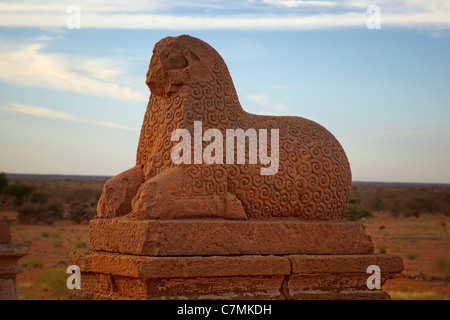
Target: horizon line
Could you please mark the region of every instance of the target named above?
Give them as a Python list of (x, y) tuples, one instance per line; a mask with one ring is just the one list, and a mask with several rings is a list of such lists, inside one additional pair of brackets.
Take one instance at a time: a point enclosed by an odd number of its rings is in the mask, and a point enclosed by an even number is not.
[[(0, 171), (0, 173), (4, 173), (7, 175), (37, 176), (70, 177), (82, 177), (105, 178), (112, 178), (120, 174), (120, 172), (114, 175), (105, 175), (99, 174), (101, 175), (87, 174), (72, 174), (50, 173), (16, 173), (10, 172)], [(391, 181), (387, 181), (365, 180), (352, 180), (352, 186), (355, 182), (356, 184), (360, 183), (383, 184), (406, 184), (425, 185), (423, 184), (429, 185), (433, 185), (450, 186), (450, 182), (419, 182)]]

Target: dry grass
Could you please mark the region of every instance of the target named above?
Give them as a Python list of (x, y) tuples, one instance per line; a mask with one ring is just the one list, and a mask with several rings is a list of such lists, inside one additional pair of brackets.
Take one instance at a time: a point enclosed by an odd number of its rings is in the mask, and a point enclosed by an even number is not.
[(63, 240), (58, 233), (54, 233), (51, 235), (52, 239), (52, 243), (55, 248), (62, 248), (63, 246)]
[(436, 267), (437, 271), (444, 277), (449, 277), (450, 275), (450, 261), (447, 261), (447, 258), (443, 256), (438, 256), (440, 257), (435, 258), (433, 262)]
[(408, 292), (398, 291), (390, 291), (389, 293), (391, 297), (392, 300), (437, 300), (439, 299), (439, 295), (435, 292), (414, 292), (406, 291)]
[(41, 275), (41, 282), (43, 289), (51, 291), (61, 297), (65, 298), (69, 298), (73, 295), (72, 291), (67, 288), (66, 281), (70, 275), (66, 273), (66, 268), (49, 268), (51, 269), (44, 270)]
[(380, 254), (385, 254), (386, 252), (386, 246), (384, 244), (380, 243), (378, 244), (377, 245), (377, 249)]
[(20, 283), (17, 285), (17, 289), (19, 290), (23, 290), (32, 289), (34, 286), (35, 285), (31, 282), (22, 282), (24, 283)]
[(88, 247), (87, 242), (81, 237), (83, 236), (79, 234), (76, 236), (76, 240), (74, 246), (75, 249), (86, 249)]
[(44, 265), (45, 261), (43, 258), (43, 257), (35, 255), (36, 254), (31, 254), (29, 255), (24, 257), (20, 260), (21, 264), (25, 265), (26, 270), (27, 269), (30, 269), (35, 267), (42, 266)]

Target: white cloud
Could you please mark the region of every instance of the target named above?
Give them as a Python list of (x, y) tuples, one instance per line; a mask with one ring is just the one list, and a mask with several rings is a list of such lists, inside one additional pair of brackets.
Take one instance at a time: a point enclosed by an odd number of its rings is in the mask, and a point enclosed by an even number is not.
[(58, 40), (62, 40), (65, 38), (61, 35), (53, 36), (44, 35), (41, 35), (31, 40), (34, 42), (52, 41)]
[(35, 43), (19, 46), (2, 42), (4, 43), (0, 47), (0, 54), (2, 58), (0, 60), (0, 80), (11, 83), (28, 86), (48, 88), (62, 90), (72, 91), (84, 94), (93, 95), (127, 101), (146, 101), (148, 98), (146, 90), (138, 91), (130, 86), (119, 84), (117, 80), (122, 76), (121, 71), (114, 68), (109, 67), (112, 63), (105, 59), (93, 59), (70, 57), (60, 54), (44, 52), (45, 45), (41, 43)]
[[(281, 15), (270, 14), (260, 15), (241, 14), (237, 15), (211, 15), (207, 16), (201, 15), (139, 14), (109, 14), (87, 13), (81, 15), (81, 28), (99, 28), (173, 30), (313, 30), (348, 27), (359, 28), (366, 28), (366, 22), (369, 16), (364, 10), (356, 12), (300, 15), (285, 14)], [(382, 10), (382, 28), (397, 27), (421, 29), (419, 28), (427, 28), (450, 29), (450, 10), (447, 11), (404, 13), (387, 13)], [(59, 14), (43, 13), (0, 13), (0, 27), (56, 27), (65, 28), (67, 16)]]
[(307, 114), (301, 114), (297, 112), (292, 111), (288, 106), (279, 101), (274, 101), (269, 98), (266, 93), (262, 92), (259, 93), (245, 96), (248, 100), (252, 101), (258, 105), (259, 109), (257, 113), (258, 115), (279, 116), (297, 116), (301, 117), (320, 123), (316, 118)]
[[(79, 1), (77, 3), (81, 10), (81, 28), (157, 29), (180, 30), (219, 29), (278, 30), (302, 30), (347, 27), (356, 27), (365, 28), (368, 15), (365, 11), (369, 5), (378, 5), (381, 9), (382, 27), (429, 28), (450, 29), (450, 1), (434, 0), (362, 0), (318, 1), (272, 0), (250, 1), (245, 4), (234, 2), (229, 3), (231, 11), (223, 11), (227, 8), (228, 2), (204, 1), (194, 3), (183, 1), (152, 1), (148, 2), (119, 0), (111, 1), (102, 0), (88, 1)], [(0, 4), (0, 26), (11, 27), (54, 27), (65, 28), (69, 16), (66, 12), (68, 3), (43, 2), (38, 4), (20, 1)], [(180, 14), (183, 8), (189, 8), (189, 14)], [(307, 13), (301, 8), (310, 8)], [(224, 12), (233, 12), (225, 15)]]
[(88, 0), (66, 1), (42, 0), (38, 1), (28, 0), (14, 0), (14, 2), (4, 3), (0, 3), (0, 12), (43, 12), (55, 14), (62, 14), (66, 15), (66, 11), (69, 6), (76, 5), (81, 9), (81, 13), (89, 12), (92, 13), (110, 13), (114, 12), (119, 13), (133, 12), (138, 13), (154, 13), (165, 12), (176, 9), (189, 9), (222, 10), (235, 5), (232, 1), (203, 0), (199, 1), (168, 0), (164, 1), (158, 0)]
[(75, 122), (88, 124), (105, 127), (117, 129), (133, 131), (138, 131), (134, 128), (131, 128), (117, 123), (97, 120), (82, 118), (69, 113), (57, 110), (41, 107), (30, 105), (26, 105), (18, 103), (10, 103), (10, 107), (4, 107), (2, 108), (14, 112), (33, 116), (40, 117), (57, 119), (61, 120)]
[(115, 11), (122, 12), (137, 11), (135, 12), (150, 11), (155, 11), (168, 6), (162, 1), (150, 1), (116, 0), (112, 1), (104, 0), (89, 0), (65, 1), (38, 1), (40, 2), (25, 0), (17, 0), (17, 1), (6, 3), (0, 3), (0, 10), (4, 12), (30, 12), (34, 11), (36, 12), (40, 11), (45, 12), (62, 13), (66, 14), (66, 9), (72, 5), (76, 5), (84, 11), (114, 12)]
[(250, 100), (257, 103), (258, 104), (262, 106), (267, 106), (268, 104), (268, 99), (266, 94), (264, 93), (257, 93), (259, 94), (249, 95), (245, 96)]
[(264, 108), (257, 113), (263, 115), (289, 115), (291, 112), (290, 108), (286, 106), (281, 102), (277, 101), (271, 101), (268, 97), (263, 91), (259, 93), (245, 96), (249, 100), (254, 102), (260, 107)]
[(312, 1), (292, 0), (262, 0), (263, 3), (266, 3), (274, 5), (279, 6), (290, 8), (305, 7), (334, 7), (338, 4), (336, 2), (326, 1)]

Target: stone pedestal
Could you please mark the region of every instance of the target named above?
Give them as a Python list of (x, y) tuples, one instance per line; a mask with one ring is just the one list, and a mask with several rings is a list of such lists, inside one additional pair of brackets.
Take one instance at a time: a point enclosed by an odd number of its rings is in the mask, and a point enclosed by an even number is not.
[(390, 299), (389, 295), (381, 290), (368, 290), (366, 282), (370, 275), (366, 273), (367, 267), (375, 264), (381, 268), (381, 283), (396, 273), (401, 272), (403, 267), (401, 257), (381, 254), (343, 255), (300, 255), (264, 256), (260, 255), (191, 257), (153, 257), (101, 252), (77, 252), (70, 256), (71, 262), (81, 267), (81, 291), (77, 293), (77, 298), (84, 299), (233, 299), (245, 300), (250, 299), (372, 299)]
[(22, 243), (11, 243), (10, 225), (5, 223), (0, 223), (0, 300), (13, 300), (17, 299), (16, 282), (16, 275), (24, 270), (22, 267), (17, 265), (17, 260), (22, 257), (29, 254), (29, 245)]
[(96, 219), (91, 221), (90, 252), (76, 252), (71, 254), (70, 261), (81, 268), (81, 291), (76, 294), (79, 299), (389, 299), (389, 295), (379, 290), (369, 290), (366, 283), (371, 274), (366, 274), (368, 266), (377, 265), (381, 271), (381, 283), (393, 275), (402, 271), (403, 266), (401, 257), (383, 254), (373, 254), (373, 245), (369, 236), (365, 234), (362, 223), (343, 221), (314, 222), (286, 220), (274, 221), (177, 220), (159, 221), (139, 221), (123, 217), (111, 219)]

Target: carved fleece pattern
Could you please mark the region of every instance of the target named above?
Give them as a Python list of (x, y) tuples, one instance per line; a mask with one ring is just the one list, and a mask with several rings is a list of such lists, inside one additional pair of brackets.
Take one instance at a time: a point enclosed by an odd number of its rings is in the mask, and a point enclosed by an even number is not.
[[(260, 129), (279, 129), (279, 170), (276, 175), (260, 175), (261, 164), (248, 164), (248, 152), (246, 152), (246, 164), (182, 165), (188, 173), (191, 180), (189, 184), (180, 184), (180, 194), (216, 194), (220, 196), (227, 192), (234, 194), (241, 201), (247, 217), (259, 219), (289, 217), (308, 220), (335, 220), (340, 218), (346, 207), (351, 189), (351, 172), (348, 160), (342, 147), (335, 137), (323, 127), (312, 121), (299, 117), (262, 116), (249, 114), (242, 109), (228, 69), (222, 58), (212, 47), (200, 40), (186, 36), (174, 38), (165, 38), (156, 45), (147, 77), (147, 82), (152, 92), (145, 115), (140, 135), (136, 163), (143, 169), (145, 181), (174, 166), (171, 159), (171, 150), (178, 142), (171, 141), (172, 132), (180, 127), (190, 131), (193, 137), (193, 121), (203, 121), (203, 132), (209, 128), (220, 129), (225, 139), (225, 129), (249, 128)], [(204, 72), (195, 74), (197, 69)], [(210, 143), (204, 142), (204, 146)]]

